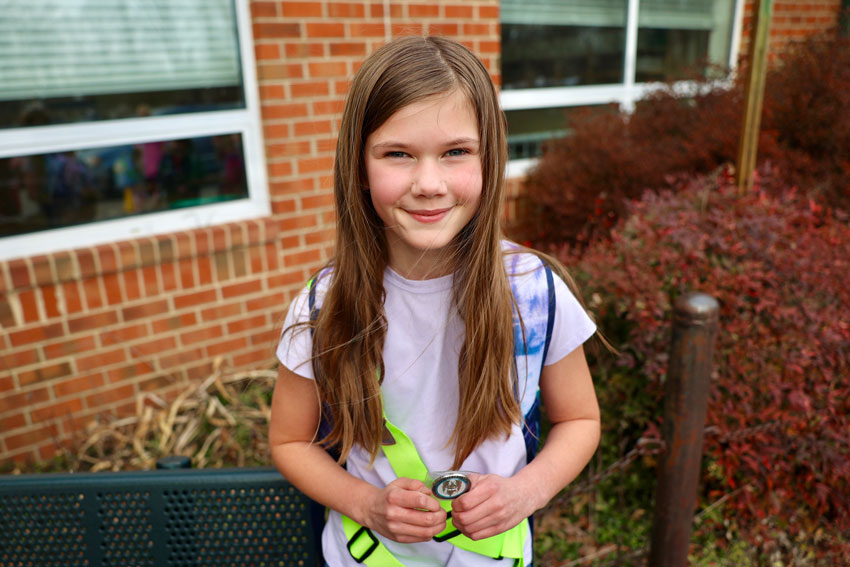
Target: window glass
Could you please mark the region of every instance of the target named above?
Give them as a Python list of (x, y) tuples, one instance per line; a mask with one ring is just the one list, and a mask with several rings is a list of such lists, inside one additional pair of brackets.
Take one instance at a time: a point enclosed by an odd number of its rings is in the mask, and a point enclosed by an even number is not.
[(248, 196), (241, 134), (228, 134), (215, 136), (171, 140), (24, 156), (0, 159), (0, 236), (8, 236), (142, 214), (243, 198)]
[(636, 63), (636, 82), (683, 80), (698, 77), (720, 77), (727, 72), (731, 42), (732, 21), (734, 13), (734, 0), (641, 0), (638, 20), (639, 24)]
[(583, 119), (599, 113), (614, 113), (619, 111), (618, 105), (612, 104), (600, 105), (580, 106), (509, 111), (505, 113), (508, 124), (508, 140), (510, 159), (524, 159), (540, 157), (545, 149), (545, 143), (549, 140), (569, 135), (572, 130), (571, 123), (577, 119)]
[(236, 20), (232, 0), (171, 0), (167, 2), (142, 2), (127, 0), (11, 0), (4, 3), (0, 29), (0, 128), (80, 122), (142, 116), (238, 108), (245, 106), (242, 84)]
[(568, 2), (553, 0), (503, 0), (501, 4), (502, 70), (502, 89), (512, 89), (621, 83), (623, 80), (627, 0), (579, 0)]

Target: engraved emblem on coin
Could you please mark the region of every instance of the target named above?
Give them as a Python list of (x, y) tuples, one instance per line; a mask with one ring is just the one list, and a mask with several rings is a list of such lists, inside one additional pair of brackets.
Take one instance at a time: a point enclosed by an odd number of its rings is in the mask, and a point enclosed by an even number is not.
[(470, 481), (468, 476), (461, 472), (447, 472), (438, 474), (434, 480), (432, 486), (432, 491), (436, 497), (443, 499), (454, 499), (460, 496), (469, 490), (470, 486)]

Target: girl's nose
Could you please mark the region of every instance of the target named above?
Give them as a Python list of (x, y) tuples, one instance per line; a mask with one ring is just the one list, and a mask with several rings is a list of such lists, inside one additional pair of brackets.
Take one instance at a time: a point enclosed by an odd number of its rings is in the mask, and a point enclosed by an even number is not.
[(438, 165), (429, 160), (423, 160), (417, 168), (415, 177), (413, 181), (412, 192), (417, 196), (429, 197), (442, 195), (447, 192), (446, 182)]

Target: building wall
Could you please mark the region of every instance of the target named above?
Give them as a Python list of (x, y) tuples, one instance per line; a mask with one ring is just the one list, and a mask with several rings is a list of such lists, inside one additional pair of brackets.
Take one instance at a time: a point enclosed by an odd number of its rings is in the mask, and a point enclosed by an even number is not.
[[(362, 58), (390, 37), (407, 34), (440, 34), (463, 40), (481, 57), (498, 83), (500, 45), (498, 0), (304, 2), (255, 0), (251, 5), (272, 211), (268, 218), (16, 260), (0, 263), (0, 461), (50, 458), (60, 445), (82, 434), (85, 424), (101, 415), (130, 414), (148, 392), (168, 398), (207, 376), (218, 361), (227, 367), (246, 369), (271, 364), (280, 322), (289, 300), (316, 268), (329, 259), (333, 242), (331, 171), (339, 117), (348, 83)], [(807, 2), (776, 1), (771, 48), (781, 48), (789, 40), (836, 25), (840, 0), (814, 0)], [(520, 184), (512, 182), (506, 215), (509, 219)], [(747, 4), (743, 31), (745, 46), (751, 5)]]

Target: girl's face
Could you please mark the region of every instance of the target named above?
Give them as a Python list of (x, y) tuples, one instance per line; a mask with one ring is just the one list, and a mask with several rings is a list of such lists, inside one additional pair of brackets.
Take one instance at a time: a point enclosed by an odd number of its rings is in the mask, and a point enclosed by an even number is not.
[(390, 267), (407, 279), (422, 279), (445, 275), (446, 247), (471, 219), (479, 207), (482, 189), (482, 171), (477, 120), (470, 102), (462, 91), (456, 90), (450, 93), (425, 99), (401, 108), (367, 138), (364, 153), (367, 180), (373, 206), (384, 224), (388, 242)]

